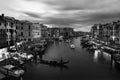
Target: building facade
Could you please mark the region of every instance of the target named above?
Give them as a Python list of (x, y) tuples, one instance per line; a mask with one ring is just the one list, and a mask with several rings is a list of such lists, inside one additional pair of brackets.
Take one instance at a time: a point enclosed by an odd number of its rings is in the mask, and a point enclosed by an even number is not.
[(41, 37), (44, 39), (49, 37), (48, 34), (49, 34), (48, 31), (48, 27), (46, 25), (42, 24), (40, 24), (41, 28)]
[(7, 35), (5, 25), (5, 24), (0, 18), (0, 48), (4, 47), (8, 45), (7, 42)]
[(33, 41), (40, 41), (41, 37), (41, 25), (38, 23), (32, 23), (32, 31)]
[(74, 36), (74, 33), (73, 28), (67, 28), (69, 27), (65, 28), (59, 28), (56, 27), (52, 28), (48, 28), (49, 36), (54, 38), (58, 38), (63, 37), (65, 39), (66, 39), (70, 38)]
[(4, 15), (3, 13), (0, 17), (0, 25), (1, 33), (0, 31), (1, 38), (0, 38), (2, 42), (1, 41), (2, 46), (4, 43), (4, 46), (9, 45), (7, 46), (14, 45), (16, 41), (16, 31), (15, 18), (11, 17), (4, 16)]
[(92, 37), (97, 39), (100, 40), (104, 41), (105, 42), (110, 42), (116, 44), (120, 44), (120, 21), (115, 22), (103, 24), (96, 24), (92, 26), (91, 31), (91, 35)]
[(28, 21), (19, 21), (17, 25), (17, 39), (21, 41), (33, 41), (32, 30), (32, 23)]

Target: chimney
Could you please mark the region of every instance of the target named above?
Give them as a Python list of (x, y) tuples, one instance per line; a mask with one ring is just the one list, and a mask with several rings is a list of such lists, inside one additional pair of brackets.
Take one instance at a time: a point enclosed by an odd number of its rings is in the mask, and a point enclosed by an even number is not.
[(0, 16), (0, 20), (3, 20), (4, 18), (4, 14), (1, 14)]
[(1, 14), (1, 18), (4, 19), (4, 14)]
[(4, 14), (2, 14), (3, 19), (4, 18)]

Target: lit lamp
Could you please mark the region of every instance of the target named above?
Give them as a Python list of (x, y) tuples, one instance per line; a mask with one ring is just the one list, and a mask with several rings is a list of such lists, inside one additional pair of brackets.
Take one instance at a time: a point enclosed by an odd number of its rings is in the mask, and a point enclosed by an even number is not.
[(115, 43), (115, 36), (112, 36), (113, 44)]
[(113, 42), (115, 40), (115, 36), (112, 36)]
[(114, 43), (115, 37), (115, 25), (113, 25), (113, 36), (112, 37)]

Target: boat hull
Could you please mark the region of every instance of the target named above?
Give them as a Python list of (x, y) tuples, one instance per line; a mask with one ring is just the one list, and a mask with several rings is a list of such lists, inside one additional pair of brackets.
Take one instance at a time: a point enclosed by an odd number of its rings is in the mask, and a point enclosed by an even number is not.
[(53, 61), (41, 60), (40, 63), (49, 64), (49, 65), (60, 66), (64, 65), (70, 62), (68, 61), (61, 62)]
[(14, 70), (8, 70), (2, 67), (0, 67), (0, 72), (4, 74), (5, 75), (15, 77), (19, 77), (24, 74), (24, 70), (18, 70), (20, 71)]

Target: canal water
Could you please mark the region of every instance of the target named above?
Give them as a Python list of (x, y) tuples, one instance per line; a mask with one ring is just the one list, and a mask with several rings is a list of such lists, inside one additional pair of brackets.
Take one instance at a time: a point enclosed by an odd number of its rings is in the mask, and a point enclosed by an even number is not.
[(47, 49), (45, 53), (42, 57), (42, 59), (47, 60), (60, 60), (62, 58), (64, 60), (69, 60), (70, 62), (64, 67), (58, 67), (50, 66), (45, 64), (35, 63), (28, 63), (26, 66), (27, 68), (25, 73), (23, 77), (23, 80), (120, 80), (120, 72), (119, 67), (116, 67), (114, 63), (111, 59), (111, 56), (106, 53), (94, 52), (89, 52), (85, 49), (82, 48), (80, 44), (80, 39), (82, 38), (76, 38), (72, 40), (76, 47), (75, 49), (70, 49), (70, 45), (69, 43), (61, 42), (55, 42), (54, 44), (50, 45), (48, 49)]

